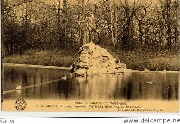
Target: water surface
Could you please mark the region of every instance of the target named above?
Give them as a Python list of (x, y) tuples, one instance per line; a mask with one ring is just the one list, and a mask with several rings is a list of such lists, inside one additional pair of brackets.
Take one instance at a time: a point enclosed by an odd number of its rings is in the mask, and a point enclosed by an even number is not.
[[(5, 66), (4, 70), (3, 95), (4, 99), (15, 99), (19, 98), (40, 99), (51, 99), (84, 100), (93, 100), (97, 99), (99, 100), (103, 99), (108, 100), (148, 100), (152, 99), (159, 100), (177, 100), (178, 98), (179, 73), (177, 72), (170, 73), (166, 72), (136, 72), (120, 74), (112, 74), (96, 75), (85, 78), (82, 77), (72, 78), (69, 73), (71, 71), (64, 69), (37, 68), (23, 67), (15, 67)], [(60, 80), (64, 76), (68, 76), (67, 80)], [(23, 89), (16, 90), (17, 87), (21, 87)]]

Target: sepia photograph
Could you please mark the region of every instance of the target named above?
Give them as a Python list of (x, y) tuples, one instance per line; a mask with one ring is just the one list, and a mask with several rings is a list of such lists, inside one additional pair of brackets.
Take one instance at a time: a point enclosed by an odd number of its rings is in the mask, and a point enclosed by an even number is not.
[(163, 113), (168, 112), (175, 113), (179, 113), (179, 99), (180, 69), (180, 44), (179, 40), (180, 36), (180, 1), (178, 0), (1, 0), (1, 111), (18, 112), (114, 112), (125, 113), (130, 112), (153, 113)]

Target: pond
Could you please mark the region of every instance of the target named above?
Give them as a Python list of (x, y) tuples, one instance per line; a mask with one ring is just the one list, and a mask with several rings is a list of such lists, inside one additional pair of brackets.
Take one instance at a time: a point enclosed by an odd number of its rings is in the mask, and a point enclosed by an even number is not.
[[(71, 77), (69, 69), (43, 68), (29, 67), (25, 67), (5, 66), (4, 69), (3, 93), (4, 100), (7, 99), (28, 98), (29, 99), (48, 99), (77, 100), (111, 100), (178, 100), (179, 82), (179, 72), (168, 72), (164, 71), (160, 72), (143, 72), (139, 71), (135, 72), (130, 72), (119, 74), (108, 74), (89, 76), (87, 78), (79, 77)], [(67, 80), (62, 80), (62, 76), (67, 76)]]

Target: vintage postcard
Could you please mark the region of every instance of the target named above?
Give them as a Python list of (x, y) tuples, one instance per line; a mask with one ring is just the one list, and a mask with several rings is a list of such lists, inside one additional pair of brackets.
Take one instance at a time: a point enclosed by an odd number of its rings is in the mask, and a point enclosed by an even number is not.
[(179, 23), (180, 16), (179, 15), (179, 0), (81, 0), (1, 0), (2, 11), (1, 16), (1, 56), (2, 60), (1, 73), (1, 111), (26, 112), (116, 112), (125, 113), (129, 112), (152, 113), (179, 113), (180, 60)]

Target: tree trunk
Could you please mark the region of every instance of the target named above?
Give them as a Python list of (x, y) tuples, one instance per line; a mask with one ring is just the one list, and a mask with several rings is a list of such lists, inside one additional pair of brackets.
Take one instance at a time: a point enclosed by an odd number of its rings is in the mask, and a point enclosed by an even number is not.
[(118, 22), (117, 17), (117, 12), (118, 8), (116, 7), (114, 11), (114, 16), (115, 20), (114, 27), (114, 41), (116, 46), (117, 42), (117, 38), (118, 34), (117, 35), (118, 31), (117, 33), (118, 29), (117, 20)]
[(143, 44), (143, 37), (142, 24), (142, 20), (138, 20), (139, 32), (139, 43), (142, 44)]
[(64, 17), (63, 21), (63, 25), (64, 29), (63, 27), (64, 33), (64, 39), (63, 46), (66, 47), (67, 47), (68, 42), (67, 44), (68, 41), (67, 40), (67, 35), (66, 37), (67, 33), (67, 23), (66, 25), (67, 21), (67, 0), (63, 0), (63, 19)]
[[(81, 42), (84, 44), (86, 44), (87, 40), (86, 42), (86, 38), (85, 34), (86, 36), (85, 31), (85, 26), (83, 26), (82, 31), (82, 35), (81, 33), (82, 37), (81, 35), (82, 38), (80, 39), (84, 40)], [(85, 2), (86, 1), (82, 0), (82, 20), (85, 21)]]
[[(4, 20), (5, 22), (4, 13), (4, 7), (3, 9), (4, 0), (2, 2), (2, 32), (1, 33), (2, 37), (1, 46), (2, 44), (1, 49), (2, 47), (1, 54), (1, 61), (5, 56), (6, 52), (4, 44), (5, 40), (5, 33), (4, 35), (5, 29), (5, 25)], [(1, 67), (3, 67), (2, 65)]]
[(114, 28), (113, 23), (113, 12), (112, 5), (110, 5), (110, 9), (111, 13), (110, 11), (111, 17), (111, 27), (110, 25), (111, 33), (111, 39), (114, 47), (115, 47), (115, 43), (114, 38), (115, 40), (114, 35), (113, 26)]
[(167, 49), (169, 49), (170, 50), (172, 46), (171, 37), (171, 26), (170, 15), (170, 11), (171, 7), (170, 9), (171, 5), (171, 0), (166, 0), (165, 7), (166, 5), (166, 17), (167, 31), (167, 39), (166, 37), (167, 43)]

